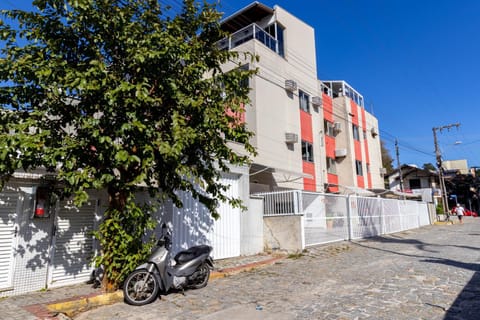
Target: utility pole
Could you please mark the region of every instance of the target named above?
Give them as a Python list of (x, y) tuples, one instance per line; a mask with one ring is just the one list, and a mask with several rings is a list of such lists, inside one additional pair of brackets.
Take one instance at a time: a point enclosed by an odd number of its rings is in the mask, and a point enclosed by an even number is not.
[(401, 190), (402, 194), (404, 192), (403, 179), (402, 171), (400, 162), (399, 153), (398, 141), (399, 140), (395, 139), (396, 157), (397, 161), (397, 165), (399, 172), (400, 192)]
[(434, 138), (434, 142), (436, 158), (437, 165), (439, 172), (440, 187), (441, 189), (443, 206), (444, 210), (448, 213), (449, 212), (448, 199), (448, 195), (447, 195), (443, 171), (441, 153), (438, 144), (436, 132), (438, 131), (442, 132), (442, 130), (447, 129), (449, 130), (453, 127), (457, 127), (457, 130), (460, 125), (460, 123), (456, 123), (454, 124), (444, 125), (444, 126), (432, 128)]

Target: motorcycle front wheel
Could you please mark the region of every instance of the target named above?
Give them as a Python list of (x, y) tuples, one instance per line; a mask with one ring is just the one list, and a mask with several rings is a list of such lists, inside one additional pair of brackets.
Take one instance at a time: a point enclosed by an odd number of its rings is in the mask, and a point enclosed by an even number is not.
[(202, 288), (206, 286), (208, 282), (210, 274), (210, 267), (206, 264), (208, 263), (202, 263), (197, 269), (188, 279), (188, 285), (189, 287), (194, 289), (198, 289)]
[(155, 276), (151, 273), (144, 269), (139, 269), (134, 271), (129, 275), (125, 281), (123, 288), (124, 298), (127, 303), (132, 305), (139, 306), (144, 305), (150, 303), (156, 299), (158, 295), (159, 291), (159, 285), (157, 280)]

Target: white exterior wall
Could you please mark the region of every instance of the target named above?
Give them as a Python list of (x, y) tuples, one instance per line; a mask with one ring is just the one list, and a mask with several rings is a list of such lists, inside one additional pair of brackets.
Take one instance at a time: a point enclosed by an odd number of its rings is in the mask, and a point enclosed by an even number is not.
[(339, 178), (339, 184), (343, 186), (357, 186), (355, 162), (355, 158), (351, 118), (349, 114), (350, 110), (350, 102), (348, 97), (342, 96), (333, 99), (333, 106), (335, 122), (340, 122), (342, 129), (335, 137), (336, 149), (347, 149), (347, 154), (345, 157), (336, 159), (336, 171)]
[[(316, 71), (316, 61), (314, 29), (278, 6), (274, 6), (274, 16), (258, 22), (259, 26), (264, 27), (270, 23), (275, 21), (284, 27), (285, 58), (279, 55), (265, 46), (259, 41), (253, 39), (235, 48), (234, 51), (254, 53), (259, 56), (259, 62), (254, 63), (250, 62), (251, 68), (258, 68), (258, 74), (250, 80), (251, 93), (250, 91), (251, 105), (246, 107), (246, 122), (249, 129), (255, 133), (251, 143), (257, 148), (258, 154), (252, 162), (277, 170), (273, 175), (275, 187), (303, 189), (303, 180), (298, 178), (302, 176), (303, 168), (301, 144), (300, 112), (298, 94), (298, 90), (292, 94), (285, 90), (285, 80), (295, 80), (298, 88), (311, 96), (321, 96), (318, 86)], [(312, 126), (314, 141), (314, 160), (316, 167), (316, 178), (318, 186), (323, 184), (322, 168), (324, 153), (318, 132), (323, 128), (323, 116), (320, 108), (315, 110), (311, 104)], [(292, 145), (286, 145), (284, 136), (287, 132), (297, 134), (299, 138), (298, 142)], [(228, 70), (233, 65), (226, 65), (224, 69)]]
[[(373, 115), (368, 112), (365, 112), (366, 117), (367, 129), (367, 139), (369, 151), (370, 167), (370, 172), (372, 180), (372, 188), (377, 189), (384, 189), (384, 177), (381, 173), (381, 168), (383, 168), (381, 153), (381, 147), (379, 130), (378, 121)], [(372, 134), (372, 127), (377, 134), (377, 135)]]

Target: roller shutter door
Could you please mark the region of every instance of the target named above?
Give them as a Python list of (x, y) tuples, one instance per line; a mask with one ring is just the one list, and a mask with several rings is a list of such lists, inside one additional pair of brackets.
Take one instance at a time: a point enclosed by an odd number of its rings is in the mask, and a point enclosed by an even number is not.
[(0, 289), (8, 288), (12, 286), (12, 278), (14, 257), (13, 254), (13, 247), (16, 241), (17, 229), (16, 223), (18, 203), (19, 198), (18, 194), (6, 192), (4, 193), (0, 193)]
[(92, 259), (94, 255), (93, 240), (92, 232), (95, 226), (95, 220), (97, 209), (97, 199), (91, 199), (83, 207), (79, 208), (73, 205), (72, 201), (64, 201), (60, 203), (56, 219), (55, 236), (53, 248), (53, 255), (50, 280), (50, 286), (57, 286), (83, 282), (89, 280), (93, 267)]

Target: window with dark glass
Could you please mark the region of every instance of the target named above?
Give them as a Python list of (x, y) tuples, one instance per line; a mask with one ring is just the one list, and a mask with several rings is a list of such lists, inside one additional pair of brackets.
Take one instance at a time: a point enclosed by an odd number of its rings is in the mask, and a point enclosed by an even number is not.
[(300, 109), (306, 112), (310, 112), (309, 99), (309, 95), (304, 92), (301, 90), (299, 90), (299, 103)]
[(352, 123), (353, 136), (354, 140), (360, 141), (360, 137), (359, 128), (357, 125), (353, 124)]
[(409, 179), (409, 183), (410, 189), (420, 189), (421, 187), (421, 183), (420, 179)]
[(311, 143), (304, 141), (302, 141), (302, 159), (305, 161), (309, 162), (313, 162), (313, 147)]
[(277, 23), (273, 23), (265, 28), (265, 30), (271, 37), (272, 41), (268, 43), (265, 43), (269, 48), (276, 52), (281, 56), (284, 57), (284, 29), (282, 26)]
[(356, 174), (359, 176), (363, 176), (363, 173), (362, 162), (357, 160), (355, 161), (356, 167)]

